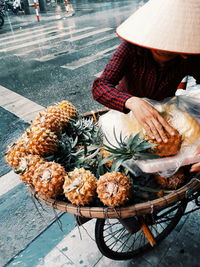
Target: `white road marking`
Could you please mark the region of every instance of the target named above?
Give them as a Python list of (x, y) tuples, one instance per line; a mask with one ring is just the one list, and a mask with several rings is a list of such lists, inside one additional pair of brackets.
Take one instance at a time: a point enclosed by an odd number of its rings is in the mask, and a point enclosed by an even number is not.
[(20, 28), (16, 29), (15, 29), (11, 32), (7, 32), (0, 35), (0, 39), (1, 41), (4, 37), (6, 38), (13, 37), (13, 35), (17, 35), (23, 32), (25, 33), (28, 29), (28, 31), (38, 29), (44, 29), (44, 31), (47, 27), (48, 29), (51, 25), (55, 25), (60, 23), (58, 22), (53, 22), (43, 25), (38, 24), (35, 26), (31, 26), (31, 30), (30, 28), (23, 28), (23, 26), (30, 26), (26, 24), (28, 23), (20, 23), (18, 27)]
[[(44, 49), (49, 49), (53, 46), (51, 45), (41, 45), (41, 46), (33, 48), (30, 50), (19, 52), (18, 52), (13, 55), (18, 56), (25, 56), (32, 53), (39, 51), (42, 51)], [(99, 44), (97, 43), (102, 42), (110, 40), (115, 38), (119, 38), (115, 35), (117, 34), (110, 34), (110, 35), (103, 37), (95, 39), (95, 40), (84, 43), (84, 47), (82, 47), (79, 51), (85, 48), (85, 45), (90, 46), (94, 44)], [(61, 44), (66, 42), (65, 38), (64, 40), (55, 41), (54, 44), (55, 47), (56, 45), (57, 44)], [(55, 58), (58, 54), (58, 53), (54, 56), (54, 55), (48, 57), (51, 59)], [(78, 51), (76, 49), (72, 50), (72, 52)], [(59, 49), (59, 53), (65, 52), (62, 50), (61, 52)], [(36, 59), (34, 60), (38, 60), (38, 58), (34, 58)], [(42, 61), (41, 59), (42, 57), (39, 58)], [(43, 60), (45, 61), (47, 60)]]
[[(105, 37), (98, 38), (92, 41), (84, 43), (84, 47), (80, 48), (79, 50), (77, 49), (71, 50), (70, 53), (77, 52), (75, 51), (80, 51), (85, 48), (85, 46), (89, 47), (90, 46), (97, 43), (98, 44), (107, 40), (114, 39), (112, 38), (117, 37), (113, 34), (110, 35)], [(63, 54), (66, 52), (67, 54), (66, 47), (65, 50), (59, 50), (59, 52), (55, 53), (53, 50), (53, 52), (48, 54), (44, 56), (42, 56), (38, 58), (32, 58), (35, 60), (40, 62), (44, 62), (54, 59)], [(20, 54), (16, 54), (14, 55), (18, 55)], [(42, 47), (41, 48), (42, 50)]]
[(91, 32), (87, 33), (74, 37), (69, 38), (67, 41), (72, 42), (86, 38), (92, 35), (108, 31), (113, 30), (112, 28), (105, 28)]
[(119, 46), (117, 45), (112, 47), (99, 52), (94, 55), (88, 56), (72, 62), (64, 65), (60, 67), (68, 69), (73, 70), (88, 64), (97, 60), (102, 59), (102, 58), (107, 56), (111, 54), (113, 52), (109, 53), (109, 52), (114, 50)]
[(1, 49), (0, 48), (0, 52), (7, 52), (22, 48), (30, 46), (37, 44), (46, 42), (52, 40), (57, 39), (64, 36), (72, 35), (72, 34), (87, 30), (93, 29), (93, 27), (87, 27), (82, 29), (72, 30), (71, 32), (67, 33), (63, 32), (65, 33), (58, 34), (58, 35), (46, 38), (42, 38), (38, 40), (27, 42), (24, 44), (17, 45), (12, 47)]
[(35, 118), (38, 113), (39, 112), (44, 109), (44, 107), (40, 105), (39, 105), (32, 101), (2, 86), (0, 86), (0, 106), (12, 113), (14, 114), (21, 119), (25, 121), (29, 122)]
[[(15, 41), (19, 41), (19, 39), (18, 39), (19, 37), (21, 42), (22, 38), (20, 38), (27, 35), (31, 35), (31, 37), (35, 34), (41, 32), (46, 33), (46, 29), (47, 31), (50, 30), (48, 31), (52, 30), (51, 31), (55, 29), (56, 30), (58, 30), (58, 27), (54, 26), (46, 28), (41, 28), (33, 30), (31, 29), (27, 29), (27, 31), (25, 32), (20, 33), (12, 35), (12, 36), (1, 38), (0, 36), (0, 40), (5, 42), (2, 44), (7, 44), (11, 42), (9, 40)], [(67, 29), (66, 27), (65, 29)], [(8, 43), (7, 41), (8, 39)]]
[(10, 190), (12, 189), (19, 184), (22, 183), (18, 176), (14, 171), (10, 171), (10, 172), (0, 177), (0, 196), (1, 196), (6, 193)]

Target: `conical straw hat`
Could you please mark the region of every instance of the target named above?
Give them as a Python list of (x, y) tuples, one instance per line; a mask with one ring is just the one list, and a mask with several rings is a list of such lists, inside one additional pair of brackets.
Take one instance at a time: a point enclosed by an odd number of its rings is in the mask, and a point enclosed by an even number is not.
[(140, 8), (116, 29), (119, 37), (129, 42), (148, 48), (179, 53), (194, 54), (200, 54), (200, 0), (149, 0), (145, 5)]

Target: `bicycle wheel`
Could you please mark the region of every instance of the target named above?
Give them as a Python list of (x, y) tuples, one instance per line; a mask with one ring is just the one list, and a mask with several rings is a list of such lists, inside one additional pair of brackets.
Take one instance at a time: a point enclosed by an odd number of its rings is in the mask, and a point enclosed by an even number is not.
[[(140, 220), (136, 216), (134, 217), (120, 220), (116, 219), (97, 219), (95, 227), (95, 237), (97, 245), (102, 254), (107, 257), (111, 259), (118, 260), (127, 260), (139, 255), (152, 248), (145, 236), (141, 228)], [(147, 224), (155, 239), (157, 245), (173, 230), (178, 223), (184, 213), (187, 205), (187, 201), (182, 201), (169, 207), (165, 208), (160, 211), (152, 213), (153, 214), (143, 216), (143, 221)], [(127, 220), (129, 225), (129, 230), (123, 225), (127, 224)], [(130, 221), (132, 230), (130, 231)]]
[(0, 15), (0, 26), (1, 28), (4, 24), (4, 20), (3, 16)]

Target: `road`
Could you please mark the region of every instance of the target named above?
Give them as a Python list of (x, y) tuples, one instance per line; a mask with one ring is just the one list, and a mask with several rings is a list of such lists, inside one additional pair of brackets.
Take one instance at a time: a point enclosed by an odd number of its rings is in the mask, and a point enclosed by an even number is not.
[[(71, 101), (81, 112), (99, 108), (100, 104), (96, 103), (91, 97), (91, 88), (93, 80), (100, 74), (108, 60), (120, 41), (115, 32), (116, 27), (140, 4), (145, 1), (94, 1), (79, 1), (72, 2), (76, 14), (69, 16), (63, 9), (59, 10), (59, 6), (53, 8), (45, 15), (41, 15), (41, 20), (39, 24), (34, 15), (27, 16), (23, 15), (15, 16), (9, 13), (5, 20), (5, 25), (0, 31), (0, 40), (1, 44), (0, 51), (1, 68), (0, 79), (0, 155), (6, 150), (6, 145), (18, 138), (40, 110), (47, 106), (64, 99)], [(3, 233), (0, 242), (0, 265), (4, 264), (22, 250), (55, 220), (55, 215), (52, 209), (45, 208), (45, 212), (37, 203), (38, 211), (35, 207), (25, 187), (5, 162), (4, 157), (0, 156), (0, 233)], [(75, 225), (73, 216), (66, 214), (63, 220), (66, 231), (70, 231)]]

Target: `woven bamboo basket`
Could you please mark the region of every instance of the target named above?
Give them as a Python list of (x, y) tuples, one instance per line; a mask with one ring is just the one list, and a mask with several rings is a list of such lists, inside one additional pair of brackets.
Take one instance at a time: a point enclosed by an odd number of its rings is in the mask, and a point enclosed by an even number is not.
[[(114, 207), (116, 208), (109, 207), (77, 206), (67, 202), (58, 200), (52, 198), (48, 198), (41, 194), (40, 192), (36, 192), (33, 185), (27, 185), (28, 190), (30, 191), (33, 196), (41, 202), (45, 204), (61, 211), (73, 214), (79, 216), (90, 218), (127, 218), (135, 216), (139, 216), (153, 213), (154, 211), (158, 211), (184, 199), (187, 198), (192, 194), (200, 190), (200, 176), (198, 173), (195, 178), (194, 176), (187, 184), (167, 195), (153, 200), (142, 203), (130, 205), (131, 206)], [(83, 117), (89, 117), (93, 116), (94, 120), (98, 120), (98, 117), (108, 111), (108, 109), (102, 109), (97, 111), (93, 111), (82, 114)]]

